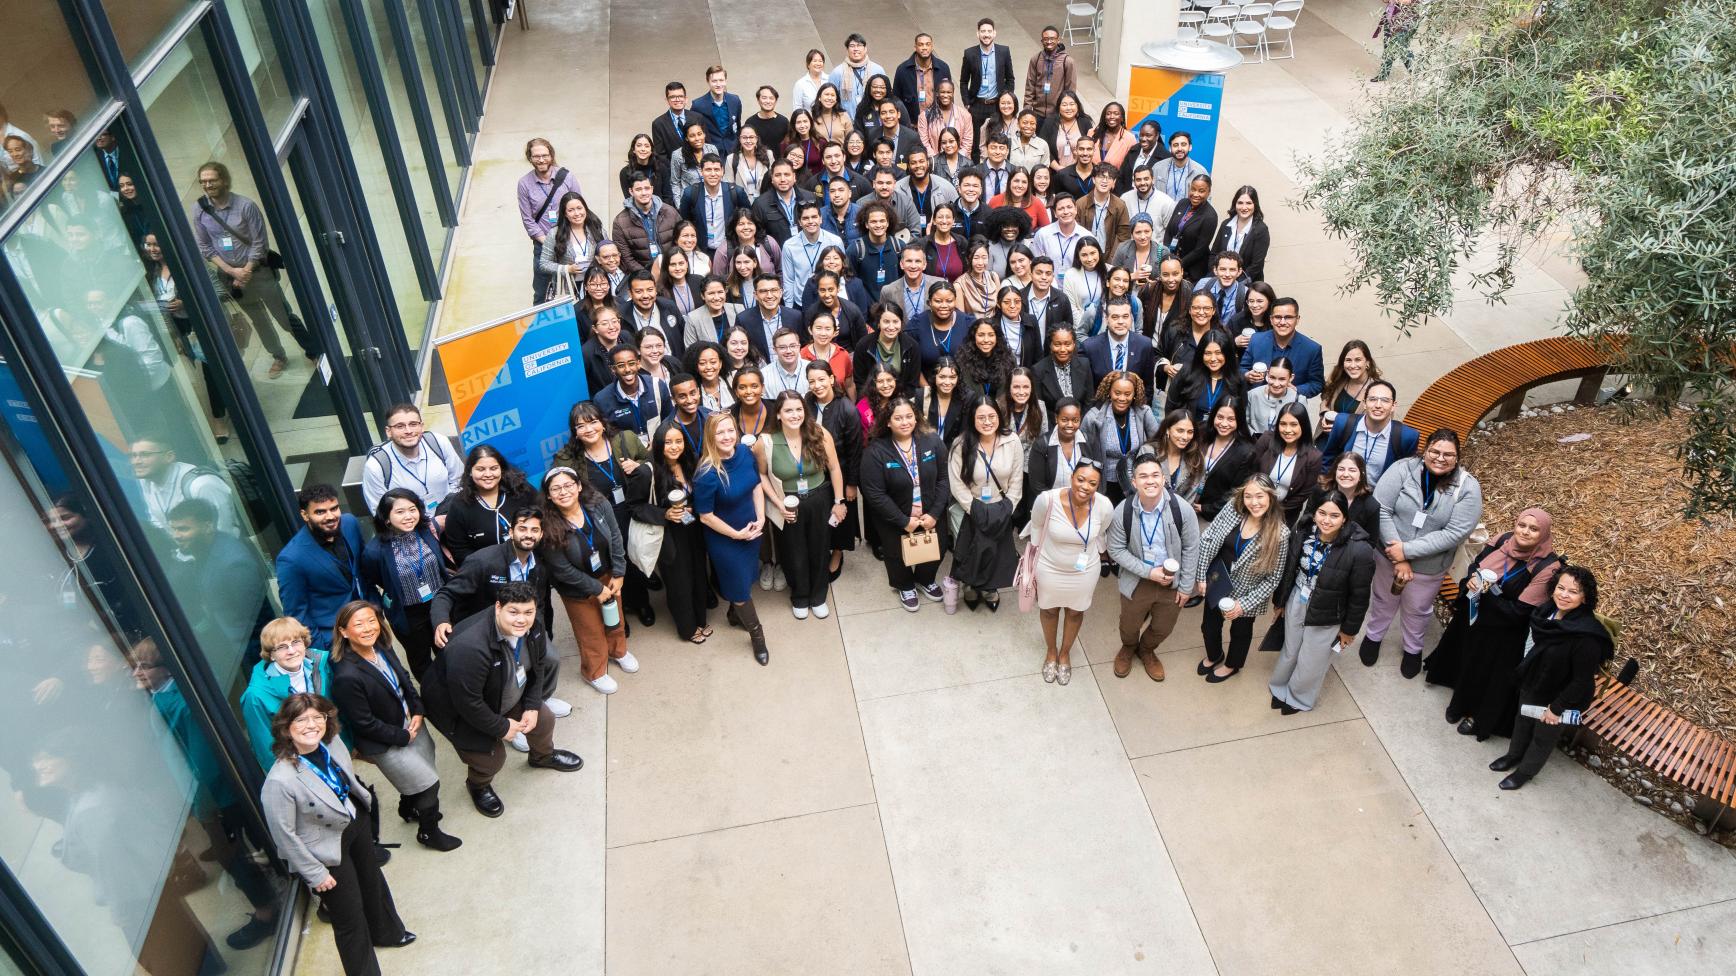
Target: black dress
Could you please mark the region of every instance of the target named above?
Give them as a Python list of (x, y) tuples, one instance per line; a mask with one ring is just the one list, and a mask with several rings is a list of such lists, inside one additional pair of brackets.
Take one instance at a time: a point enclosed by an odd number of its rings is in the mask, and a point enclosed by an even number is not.
[[(693, 493), (691, 481), (683, 487), (665, 468), (659, 467), (653, 472), (649, 502), (636, 508), (635, 516), (639, 521), (662, 525), (664, 532), (657, 567), (677, 636), (685, 641), (706, 625), (709, 590), (709, 571), (703, 529), (693, 508)], [(691, 519), (683, 522), (670, 522), (666, 516), (670, 503), (670, 492), (678, 489), (686, 491)]]
[(1477, 620), (1471, 623), (1466, 584), (1472, 574), (1511, 537), (1509, 533), (1489, 542), (1474, 560), (1460, 584), (1460, 595), (1454, 600), (1452, 617), (1434, 651), (1422, 663), (1429, 683), (1454, 688), (1447, 711), (1473, 720), (1479, 741), (1494, 735), (1511, 736), (1518, 702), (1518, 671), (1534, 606), (1519, 601), (1518, 597), (1539, 573), (1550, 574), (1558, 570), (1561, 558), (1552, 554), (1536, 566), (1516, 565), (1499, 584), (1500, 593), (1486, 592), (1479, 598)]

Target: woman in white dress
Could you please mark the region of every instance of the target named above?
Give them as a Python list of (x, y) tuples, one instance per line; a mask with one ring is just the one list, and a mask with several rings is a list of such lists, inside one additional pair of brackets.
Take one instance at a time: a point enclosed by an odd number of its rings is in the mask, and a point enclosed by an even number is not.
[(1042, 672), (1045, 681), (1066, 685), (1070, 680), (1070, 650), (1075, 643), (1100, 576), (1099, 568), (1106, 545), (1113, 506), (1098, 490), (1103, 474), (1099, 461), (1084, 456), (1074, 470), (1068, 486), (1045, 491), (1034, 500), (1028, 532), (1038, 547), (1036, 566), (1037, 598), (1046, 645), (1046, 654)]

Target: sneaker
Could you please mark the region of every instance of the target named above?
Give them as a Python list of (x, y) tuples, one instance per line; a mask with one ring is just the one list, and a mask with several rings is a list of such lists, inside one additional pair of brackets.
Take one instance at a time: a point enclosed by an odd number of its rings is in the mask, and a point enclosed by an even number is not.
[(792, 607), (792, 612), (795, 618), (799, 620), (806, 620), (809, 616), (809, 610), (805, 607)]
[(830, 613), (828, 603), (822, 602), (811, 607), (814, 617), (821, 619), (825, 619), (829, 617)]
[(774, 569), (772, 576), (773, 591), (781, 592), (787, 589), (787, 582), (784, 574), (780, 571)]
[(640, 667), (639, 663), (631, 652), (624, 652), (623, 656), (616, 659), (612, 659), (611, 663), (618, 665), (623, 671), (630, 674), (639, 672)]
[(605, 674), (594, 680), (587, 682), (597, 691), (605, 695), (610, 695), (615, 693), (618, 689), (618, 684), (614, 678), (605, 673)]
[(564, 718), (570, 715), (572, 711), (572, 707), (570, 703), (558, 698), (551, 697), (544, 700), (544, 704), (548, 707), (549, 711), (557, 718)]
[(774, 569), (770, 564), (762, 564), (759, 577), (759, 588), (763, 591), (771, 591), (773, 586)]
[(904, 609), (910, 612), (916, 612), (919, 606), (916, 590), (905, 590), (899, 592), (899, 600)]
[(919, 584), (918, 588), (922, 595), (928, 599), (935, 602), (941, 602), (944, 598), (944, 594), (941, 587), (935, 584)]
[(525, 734), (519, 733), (510, 740), (508, 740), (508, 744), (515, 750), (522, 753), (529, 753), (529, 746)]

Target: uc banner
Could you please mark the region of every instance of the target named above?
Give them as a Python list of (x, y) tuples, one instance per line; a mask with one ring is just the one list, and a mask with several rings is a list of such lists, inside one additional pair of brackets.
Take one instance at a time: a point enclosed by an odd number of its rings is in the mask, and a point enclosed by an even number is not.
[(1161, 128), (1165, 142), (1177, 131), (1186, 131), (1192, 138), (1191, 156), (1209, 171), (1213, 166), (1225, 75), (1220, 73), (1190, 72), (1167, 68), (1134, 65), (1131, 70), (1128, 118), (1137, 121), (1132, 126), (1135, 131), (1146, 119), (1155, 120)]
[(567, 416), (572, 404), (589, 397), (573, 303), (561, 299), (436, 341), (436, 348), (464, 451), (484, 442), (496, 448), (536, 484), (567, 437)]

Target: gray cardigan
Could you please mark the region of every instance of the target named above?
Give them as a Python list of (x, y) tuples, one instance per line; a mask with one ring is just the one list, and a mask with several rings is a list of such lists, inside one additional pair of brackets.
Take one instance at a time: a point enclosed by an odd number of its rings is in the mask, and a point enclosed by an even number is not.
[(335, 738), (326, 745), (331, 758), (349, 779), (351, 802), (344, 802), (303, 762), (278, 758), (268, 772), (260, 795), (267, 824), (279, 854), (310, 887), (322, 883), (342, 858), (341, 834), (361, 809), (373, 807), (373, 797), (356, 777), (350, 755), (340, 738)]
[(1426, 470), (1422, 459), (1414, 457), (1397, 461), (1384, 471), (1373, 493), (1380, 508), (1381, 538), (1376, 546), (1377, 550), (1394, 540), (1401, 541), (1414, 573), (1430, 576), (1450, 568), (1456, 549), (1472, 532), (1482, 516), (1483, 500), (1479, 482), (1461, 467), (1454, 474), (1451, 481), (1438, 487), (1421, 527), (1415, 525), (1416, 514), (1424, 510), (1421, 477)]
[[(1191, 596), (1196, 586), (1196, 567), (1201, 539), (1197, 519), (1190, 505), (1166, 489), (1158, 508), (1167, 558), (1178, 560), (1180, 567), (1173, 584), (1173, 589)], [(1131, 598), (1139, 580), (1150, 579), (1149, 568), (1144, 561), (1144, 544), (1140, 532), (1127, 533), (1127, 508), (1139, 505), (1137, 495), (1132, 495), (1118, 505), (1112, 515), (1108, 539), (1108, 553), (1119, 569), (1117, 586), (1122, 598)], [(1136, 521), (1140, 514), (1135, 510), (1133, 517)], [(1175, 518), (1178, 510), (1182, 518)]]

